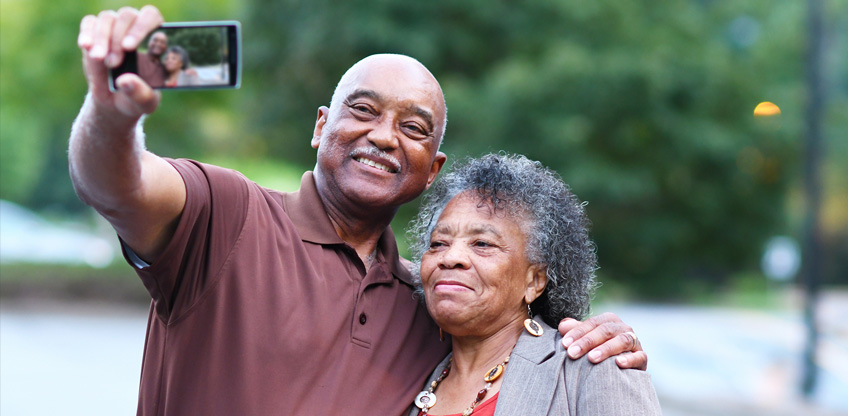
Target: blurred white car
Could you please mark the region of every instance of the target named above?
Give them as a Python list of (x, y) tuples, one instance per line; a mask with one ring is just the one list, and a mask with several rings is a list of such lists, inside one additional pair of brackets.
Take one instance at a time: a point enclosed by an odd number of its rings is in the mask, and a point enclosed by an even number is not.
[(98, 268), (106, 267), (112, 262), (116, 254), (116, 250), (110, 241), (86, 231), (77, 224), (60, 224), (49, 222), (28, 209), (7, 201), (0, 200), (0, 263), (34, 263), (87, 265)]

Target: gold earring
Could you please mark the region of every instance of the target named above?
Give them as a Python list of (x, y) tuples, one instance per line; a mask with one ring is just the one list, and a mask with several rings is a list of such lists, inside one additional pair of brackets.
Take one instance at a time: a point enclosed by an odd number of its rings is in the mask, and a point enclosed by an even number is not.
[(543, 335), (544, 331), (540, 324), (533, 319), (532, 318), (532, 311), (529, 304), (527, 304), (529, 318), (524, 321), (524, 326), (527, 331), (532, 335), (536, 337)]

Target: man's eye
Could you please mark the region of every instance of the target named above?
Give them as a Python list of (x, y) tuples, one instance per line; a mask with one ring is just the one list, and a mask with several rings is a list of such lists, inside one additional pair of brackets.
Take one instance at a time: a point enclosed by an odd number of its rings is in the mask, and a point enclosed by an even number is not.
[(473, 243), (473, 245), (476, 247), (492, 247), (493, 245), (485, 241), (479, 240), (478, 240)]
[(363, 103), (356, 103), (346, 102), (346, 104), (354, 113), (364, 115), (373, 115), (377, 113), (370, 105)]
[(407, 130), (412, 135), (418, 137), (425, 137), (429, 136), (428, 132), (423, 128), (417, 124), (413, 123), (408, 123), (403, 126), (405, 130)]

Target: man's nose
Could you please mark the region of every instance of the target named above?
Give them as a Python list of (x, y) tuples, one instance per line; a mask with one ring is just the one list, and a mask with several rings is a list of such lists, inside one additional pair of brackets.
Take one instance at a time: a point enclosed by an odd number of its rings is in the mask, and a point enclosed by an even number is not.
[(399, 141), (397, 136), (398, 132), (395, 128), (395, 121), (390, 117), (385, 116), (380, 118), (374, 127), (369, 132), (367, 136), (368, 140), (374, 144), (378, 149), (385, 150), (397, 149)]

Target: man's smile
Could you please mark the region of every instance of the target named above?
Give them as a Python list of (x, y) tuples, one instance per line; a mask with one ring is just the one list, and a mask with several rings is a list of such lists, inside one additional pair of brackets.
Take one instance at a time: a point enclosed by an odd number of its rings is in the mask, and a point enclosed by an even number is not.
[(401, 170), (400, 164), (395, 157), (387, 153), (374, 148), (365, 148), (352, 151), (350, 155), (355, 161), (380, 170), (390, 173), (399, 173)]
[(387, 166), (369, 159), (362, 157), (357, 157), (359, 158), (355, 158), (355, 160), (366, 165), (377, 168), (390, 173), (394, 173), (394, 172), (391, 168)]

